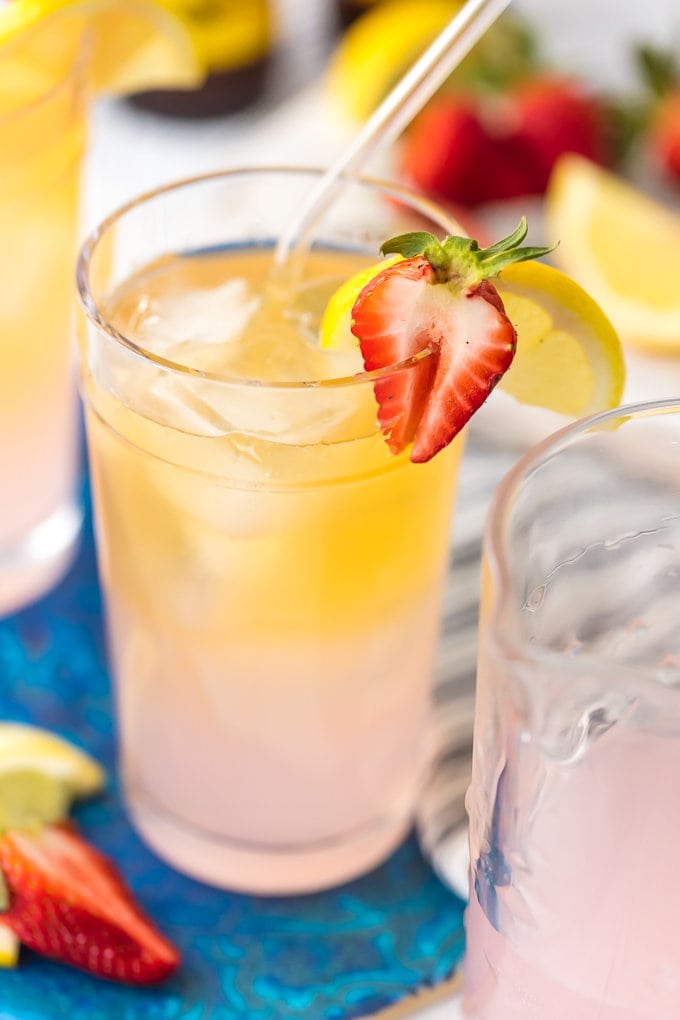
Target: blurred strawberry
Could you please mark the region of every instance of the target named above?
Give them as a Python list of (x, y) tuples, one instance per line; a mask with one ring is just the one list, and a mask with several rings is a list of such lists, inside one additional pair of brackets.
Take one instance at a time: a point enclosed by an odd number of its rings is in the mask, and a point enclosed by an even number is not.
[(405, 177), (423, 191), (439, 198), (471, 206), (544, 192), (554, 163), (564, 152), (575, 152), (597, 162), (606, 162), (609, 152), (603, 106), (573, 82), (562, 78), (542, 76), (527, 80), (504, 95), (440, 97), (430, 103), (416, 120), (403, 141), (402, 166)]
[(428, 105), (414, 123), (405, 138), (402, 156), (402, 170), (409, 181), (424, 192), (445, 200), (473, 206), (489, 201), (516, 197), (534, 192), (533, 172), (529, 153), (520, 140), (495, 135), (483, 121), (481, 103), (471, 98), (449, 96), (439, 98)]
[(533, 168), (533, 180), (537, 193), (545, 191), (553, 166), (559, 157), (568, 152), (576, 153), (598, 163), (607, 163), (609, 159), (609, 147), (604, 109), (600, 101), (591, 95), (576, 81), (560, 77), (542, 75), (524, 82), (514, 89), (509, 98), (507, 128), (511, 136), (522, 143), (530, 151)]
[(668, 177), (680, 183), (680, 87), (664, 98), (654, 118), (649, 135), (651, 146), (662, 169)]
[(644, 81), (651, 95), (647, 112), (647, 140), (653, 158), (666, 177), (680, 183), (680, 63), (674, 53), (643, 46), (637, 52), (637, 60)]

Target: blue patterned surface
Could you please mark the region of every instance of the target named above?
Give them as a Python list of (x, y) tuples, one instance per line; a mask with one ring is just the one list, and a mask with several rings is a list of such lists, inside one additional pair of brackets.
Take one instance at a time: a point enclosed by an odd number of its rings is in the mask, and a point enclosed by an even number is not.
[(413, 839), (408, 840), (385, 865), (360, 880), (323, 894), (285, 899), (223, 894), (177, 874), (156, 859), (138, 840), (126, 820), (115, 785), (113, 728), (92, 539), (88, 526), (82, 552), (72, 572), (55, 592), (29, 610), (0, 622), (0, 717), (36, 722), (64, 734), (90, 750), (112, 771), (108, 795), (79, 809), (78, 816), (85, 834), (115, 859), (150, 914), (183, 951), (185, 964), (176, 978), (158, 990), (129, 989), (93, 979), (25, 952), (18, 972), (0, 972), (0, 1020), (279, 1020), (348, 1020), (370, 1014), (452, 974), (463, 952), (462, 902), (445, 889), (424, 862)]

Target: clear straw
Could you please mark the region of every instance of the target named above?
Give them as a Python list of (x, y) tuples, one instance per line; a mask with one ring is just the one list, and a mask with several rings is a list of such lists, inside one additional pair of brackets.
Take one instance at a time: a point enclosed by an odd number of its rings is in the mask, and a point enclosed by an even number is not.
[(297, 212), (295, 218), (279, 240), (275, 255), (275, 263), (279, 266), (287, 262), (292, 251), (305, 246), (315, 225), (335, 199), (342, 184), (342, 177), (358, 171), (380, 147), (396, 139), (490, 27), (509, 5), (512, 0), (469, 0), (398, 83), (367, 121), (349, 145), (319, 180)]

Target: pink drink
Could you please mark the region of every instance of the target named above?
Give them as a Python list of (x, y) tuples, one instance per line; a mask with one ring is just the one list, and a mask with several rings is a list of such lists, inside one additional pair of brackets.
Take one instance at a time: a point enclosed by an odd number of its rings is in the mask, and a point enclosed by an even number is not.
[(677, 622), (680, 599), (680, 516), (678, 512), (680, 404), (628, 408), (570, 428), (525, 457), (504, 481), (493, 505), (486, 537), (473, 774), (468, 800), (472, 868), (470, 905), (466, 917), (465, 1016), (471, 1020), (676, 1020), (680, 1015), (680, 665)]
[(532, 822), (527, 871), (515, 866), (511, 885), (495, 887), (495, 912), (500, 934), (485, 914), (474, 890), (466, 918), (469, 946), (466, 964), (466, 1015), (481, 1020), (672, 1020), (680, 1016), (680, 933), (680, 882), (678, 876), (680, 837), (677, 809), (680, 799), (680, 743), (672, 738), (615, 727), (600, 736), (582, 759), (572, 766), (544, 766), (540, 808)]

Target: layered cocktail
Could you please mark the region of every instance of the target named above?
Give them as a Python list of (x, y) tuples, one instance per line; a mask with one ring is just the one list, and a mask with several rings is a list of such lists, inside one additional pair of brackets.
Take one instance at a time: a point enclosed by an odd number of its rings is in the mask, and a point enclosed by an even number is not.
[[(135, 822), (153, 846), (177, 866), (214, 883), (259, 891), (291, 891), (319, 887), (356, 874), (380, 860), (405, 835), (426, 759), (425, 726), (460, 442), (424, 466), (390, 453), (377, 423), (373, 375), (364, 373), (358, 350), (324, 350), (318, 345), (319, 325), (328, 300), (341, 283), (372, 262), (385, 231), (416, 216), (445, 228), (428, 205), (371, 185), (354, 184), (301, 267), (284, 281), (272, 276), (273, 240), (316, 177), (306, 172), (228, 173), (158, 193), (106, 223), (81, 262), (81, 284), (90, 318), (82, 365), (100, 553), (119, 703), (124, 783)], [(400, 372), (406, 378), (419, 366), (407, 364)]]

